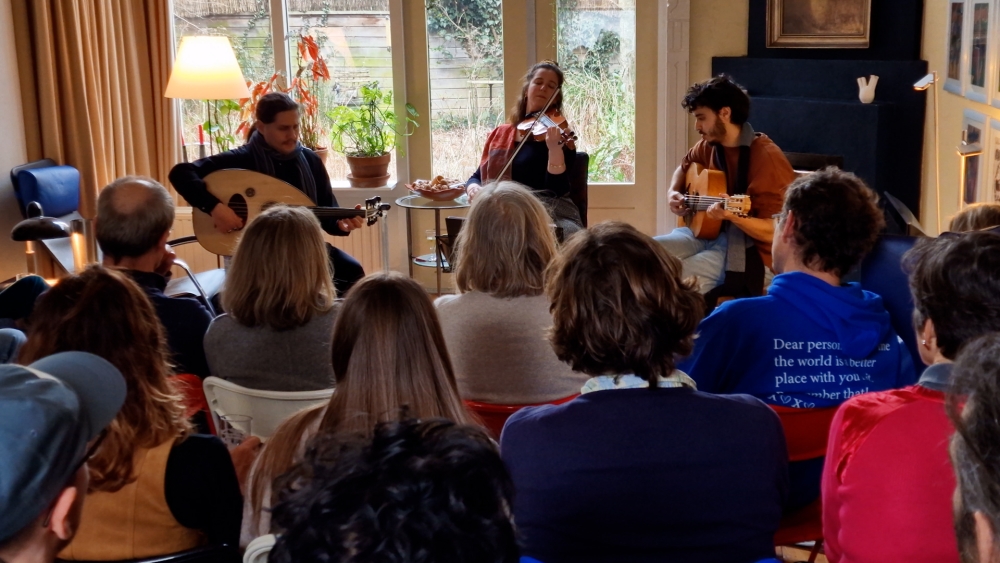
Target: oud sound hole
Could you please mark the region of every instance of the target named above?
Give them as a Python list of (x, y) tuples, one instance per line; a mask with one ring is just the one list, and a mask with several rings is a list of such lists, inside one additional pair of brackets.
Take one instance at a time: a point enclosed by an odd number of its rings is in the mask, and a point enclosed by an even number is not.
[(246, 224), (248, 213), (248, 209), (246, 199), (239, 193), (232, 195), (228, 202), (228, 205), (242, 221)]

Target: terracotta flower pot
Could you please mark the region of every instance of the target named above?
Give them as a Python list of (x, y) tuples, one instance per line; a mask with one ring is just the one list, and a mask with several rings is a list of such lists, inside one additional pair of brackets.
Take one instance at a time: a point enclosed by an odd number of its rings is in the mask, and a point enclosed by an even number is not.
[(329, 149), (326, 147), (320, 147), (312, 149), (315, 154), (319, 157), (322, 163), (326, 166), (328, 162)]
[(389, 175), (387, 171), (391, 156), (388, 152), (376, 157), (364, 157), (346, 156), (351, 173), (347, 177), (353, 187), (380, 187), (385, 185)]

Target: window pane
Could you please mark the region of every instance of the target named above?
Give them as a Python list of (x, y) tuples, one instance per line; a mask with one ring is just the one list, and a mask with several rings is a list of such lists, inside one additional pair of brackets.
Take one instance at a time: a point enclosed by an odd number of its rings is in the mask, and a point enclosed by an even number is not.
[[(392, 92), (392, 59), (389, 17), (389, 0), (289, 0), (289, 50), (291, 61), (290, 73), (297, 73), (303, 66), (303, 60), (299, 53), (298, 44), (302, 35), (310, 36), (315, 40), (329, 70), (330, 80), (317, 82), (313, 89), (318, 105), (317, 141), (320, 146), (331, 147), (331, 122), (328, 113), (339, 105), (357, 106), (361, 102), (360, 89), (363, 84), (376, 82), (384, 92)], [(344, 180), (349, 172), (345, 156), (329, 150), (325, 161), (332, 180)], [(395, 179), (395, 154), (392, 150), (393, 160), (389, 166), (391, 181)]]
[(428, 30), (431, 112), (430, 124), (432, 140), (433, 174), (465, 180), (477, 169), (487, 134), (505, 120), (505, 106), (503, 88), (503, 37), (501, 0), (425, 0)]
[[(245, 78), (250, 81), (266, 80), (274, 71), (274, 61), (268, 0), (173, 0), (174, 34), (178, 44), (184, 35), (223, 35), (229, 37)], [(198, 126), (206, 120), (205, 102), (196, 100), (181, 100), (182, 135), (187, 146), (188, 160), (198, 159)], [(232, 110), (233, 104), (220, 104), (219, 114), (212, 116), (213, 122), (221, 124), (221, 130), (217, 135), (233, 138), (224, 140), (222, 147), (215, 145), (214, 153), (242, 144), (242, 139), (236, 139), (235, 132), (239, 122), (238, 111)], [(207, 144), (209, 135), (205, 133), (204, 138)]]
[(634, 182), (635, 161), (635, 0), (558, 0), (558, 60), (565, 73), (564, 97), (565, 114), (579, 137), (577, 149), (590, 154), (589, 182)]

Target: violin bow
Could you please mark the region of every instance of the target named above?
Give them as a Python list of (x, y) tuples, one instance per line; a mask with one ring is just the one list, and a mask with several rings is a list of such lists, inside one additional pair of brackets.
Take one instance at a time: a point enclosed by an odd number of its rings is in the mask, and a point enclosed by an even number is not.
[(557, 95), (561, 92), (561, 88), (557, 88), (550, 97), (543, 108), (543, 109), (538, 112), (534, 120), (522, 139), (517, 146), (514, 152), (508, 160), (498, 176), (497, 175), (496, 181), (502, 180), (502, 177), (510, 167), (513, 161), (529, 137), (531, 137), (533, 128), (541, 116), (545, 115)]

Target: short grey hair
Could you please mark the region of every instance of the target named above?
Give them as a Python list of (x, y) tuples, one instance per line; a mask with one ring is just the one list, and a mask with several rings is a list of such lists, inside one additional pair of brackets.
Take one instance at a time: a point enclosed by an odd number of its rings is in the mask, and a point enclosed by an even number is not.
[(163, 235), (171, 229), (175, 214), (174, 202), (165, 187), (150, 177), (129, 175), (115, 180), (102, 190), (98, 199), (96, 227), (96, 239), (103, 253), (116, 260), (127, 257), (138, 257), (148, 252), (156, 246)]

